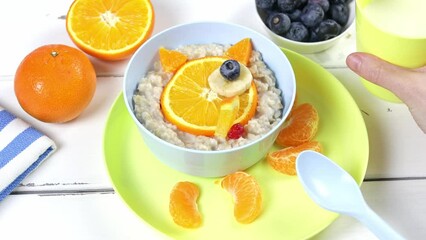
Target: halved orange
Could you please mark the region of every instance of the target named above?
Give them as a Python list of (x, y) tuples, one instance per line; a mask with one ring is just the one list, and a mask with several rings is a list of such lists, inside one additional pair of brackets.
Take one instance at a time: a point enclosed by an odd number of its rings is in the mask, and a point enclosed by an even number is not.
[(251, 40), (250, 38), (245, 38), (230, 47), (225, 53), (225, 57), (226, 56), (239, 62), (245, 64), (243, 65), (248, 66), (249, 61), (252, 54), (252, 49), (253, 49), (252, 45)]
[(247, 224), (253, 222), (260, 214), (262, 210), (262, 194), (261, 189), (255, 178), (247, 173), (239, 171), (228, 175), (221, 181), (221, 186), (231, 194), (233, 198), (234, 202), (234, 216), (238, 222)]
[[(215, 132), (220, 110), (221, 104), (224, 98), (210, 89), (208, 82), (208, 76), (224, 62), (228, 58), (220, 57), (206, 57), (189, 61), (179, 68), (164, 89), (161, 98), (161, 109), (165, 118), (170, 122), (177, 126), (180, 130), (197, 135), (213, 136)], [(237, 118), (234, 123), (246, 124), (254, 115), (256, 111), (257, 101), (257, 90), (253, 81), (251, 87), (245, 92), (239, 96), (240, 102), (240, 106)]]
[(297, 174), (295, 165), (297, 157), (302, 151), (306, 150), (310, 150), (320, 152), (322, 151), (322, 146), (319, 142), (315, 141), (309, 141), (297, 146), (292, 147), (288, 147), (268, 153), (267, 158), (266, 156), (267, 161), (271, 167), (280, 172), (289, 175), (295, 175)]
[(304, 103), (293, 108), (286, 122), (287, 125), (281, 130), (277, 137), (275, 142), (279, 145), (286, 147), (289, 146), (297, 146), (304, 143), (312, 140), (315, 136), (317, 132), (319, 123), (319, 116), (317, 111), (315, 107), (309, 103)]
[(174, 222), (179, 225), (186, 228), (196, 228), (200, 226), (202, 222), (202, 218), (201, 214), (198, 209), (197, 200), (200, 194), (199, 189), (194, 183), (188, 182), (178, 182), (173, 188), (170, 194), (169, 205), (169, 211), (172, 217)]
[(66, 29), (71, 39), (80, 49), (93, 56), (101, 59), (110, 60), (117, 60), (126, 58), (135, 52), (137, 48), (149, 38), (152, 33), (154, 22), (154, 11), (150, 1), (146, 0), (75, 0), (68, 10), (66, 21)]

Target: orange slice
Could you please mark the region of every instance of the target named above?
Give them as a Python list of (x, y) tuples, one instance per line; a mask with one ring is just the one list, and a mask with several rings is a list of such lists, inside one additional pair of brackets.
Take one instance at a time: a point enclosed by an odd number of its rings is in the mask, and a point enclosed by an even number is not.
[(169, 211), (172, 217), (174, 222), (179, 225), (186, 228), (196, 228), (200, 226), (202, 222), (202, 218), (200, 213), (198, 209), (197, 200), (199, 196), (199, 191), (198, 187), (194, 184), (190, 182), (178, 182), (171, 191), (169, 205)]
[[(197, 135), (213, 136), (215, 132), (219, 116), (221, 104), (224, 99), (211, 90), (208, 84), (208, 77), (215, 69), (219, 68), (226, 58), (220, 57), (207, 57), (189, 61), (179, 68), (164, 89), (161, 98), (161, 109), (165, 118), (170, 122), (177, 126), (177, 128), (183, 131)], [(237, 118), (234, 123), (246, 124), (254, 115), (257, 107), (257, 92), (255, 84), (253, 82), (251, 87), (245, 92), (239, 96), (240, 102), (240, 106)]]
[(306, 142), (298, 146), (294, 147), (289, 147), (268, 153), (266, 158), (271, 167), (280, 172), (289, 175), (297, 175), (295, 165), (296, 159), (299, 154), (300, 153), (305, 150), (311, 150), (315, 151), (320, 152), (322, 151), (322, 147), (320, 143), (316, 141), (312, 141), (310, 142)]
[(226, 190), (233, 196), (234, 204), (234, 216), (238, 222), (247, 224), (253, 222), (260, 214), (262, 210), (262, 196), (261, 189), (254, 177), (244, 172), (236, 172), (226, 176), (221, 182), (221, 186)]
[(276, 144), (283, 146), (297, 146), (301, 144), (312, 140), (315, 136), (317, 132), (319, 123), (319, 116), (317, 111), (314, 106), (308, 103), (304, 103), (292, 109), (292, 110), (287, 121), (287, 125), (281, 130), (276, 139)]
[(154, 10), (149, 0), (111, 0), (107, 1), (101, 0), (75, 0), (68, 10), (66, 21), (66, 28), (69, 35), (73, 42), (81, 49), (87, 53), (98, 58), (108, 60), (117, 60), (126, 58), (135, 52), (137, 48), (149, 38), (152, 33), (154, 22)]
[(173, 73), (178, 69), (188, 60), (187, 56), (179, 52), (174, 50), (170, 50), (163, 47), (162, 46), (159, 50), (159, 54), (160, 62), (164, 70), (164, 71)]
[(219, 137), (226, 138), (227, 135), (229, 130), (232, 126), (234, 122), (237, 117), (239, 110), (239, 105), (240, 101), (238, 95), (224, 100), (223, 99), (220, 109), (218, 121), (216, 126), (215, 135)]
[(236, 123), (241, 123), (239, 124), (244, 125), (248, 123), (250, 119), (252, 119), (256, 112), (258, 97), (256, 86), (254, 82), (252, 82), (250, 89), (243, 94), (239, 96), (240, 104), (239, 111), (237, 117), (238, 118), (234, 121), (234, 125)]
[(225, 56), (238, 61), (238, 62), (242, 63), (246, 66), (248, 66), (252, 52), (252, 46), (251, 39), (249, 38), (245, 38), (233, 45), (225, 52)]

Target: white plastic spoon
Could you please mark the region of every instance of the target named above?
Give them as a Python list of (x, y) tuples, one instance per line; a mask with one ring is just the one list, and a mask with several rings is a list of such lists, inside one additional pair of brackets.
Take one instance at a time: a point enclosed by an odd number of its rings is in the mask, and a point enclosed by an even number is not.
[(319, 205), (328, 210), (348, 215), (357, 219), (370, 229), (379, 239), (404, 239), (375, 213), (366, 203), (358, 185), (350, 174), (325, 156), (317, 152), (308, 150), (301, 152), (296, 160), (296, 168), (297, 174), (305, 190), (312, 199)]

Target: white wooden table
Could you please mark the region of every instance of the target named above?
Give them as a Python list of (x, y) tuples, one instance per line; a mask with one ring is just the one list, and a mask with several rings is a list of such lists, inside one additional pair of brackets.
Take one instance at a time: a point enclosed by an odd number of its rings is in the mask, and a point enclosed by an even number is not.
[[(127, 61), (115, 62), (105, 62), (91, 58), (98, 74), (98, 83), (96, 93), (90, 105), (77, 120), (64, 124), (47, 124), (33, 119), (20, 108), (13, 90), (13, 80), (16, 69), (23, 57), (40, 45), (54, 43), (60, 43), (74, 46), (65, 30), (65, 17), (72, 0), (15, 0), (0, 1), (0, 105), (39, 129), (55, 140), (59, 149), (22, 183), (13, 193), (0, 203), (0, 239), (161, 239), (165, 237), (140, 219), (128, 209), (113, 189), (104, 166), (102, 143), (103, 131), (108, 111), (121, 89), (124, 71)], [(417, 127), (405, 105), (386, 102), (374, 97), (364, 89), (357, 76), (345, 66), (345, 57), (355, 50), (355, 31), (353, 27), (351, 33), (334, 47), (322, 53), (306, 55), (334, 74), (350, 92), (361, 110), (368, 130), (370, 145), (370, 157), (366, 177), (361, 189), (369, 205), (407, 239), (426, 239), (426, 136)], [(205, 20), (219, 20), (245, 25), (265, 34), (255, 15), (254, 0), (178, 0), (152, 0), (156, 12), (155, 33), (177, 24)], [(341, 216), (314, 239), (376, 239), (367, 229), (351, 217)]]

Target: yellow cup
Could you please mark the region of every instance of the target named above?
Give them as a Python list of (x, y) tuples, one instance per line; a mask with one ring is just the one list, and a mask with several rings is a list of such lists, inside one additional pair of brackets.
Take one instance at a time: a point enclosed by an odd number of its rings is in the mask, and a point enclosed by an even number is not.
[[(424, 12), (426, 5), (425, 0), (356, 0), (356, 37), (357, 51), (371, 53), (387, 61), (400, 66), (411, 68), (417, 68), (426, 65), (426, 25), (422, 25), (426, 20), (426, 15)], [(362, 79), (364, 86), (373, 94), (385, 100), (392, 102), (401, 102), (401, 100), (388, 90), (366, 80)], [(400, 11), (407, 11), (411, 14), (416, 14), (416, 18), (421, 21), (410, 22), (402, 17)], [(398, 19), (399, 26), (394, 28), (390, 26), (393, 23), (384, 22), (383, 20), (389, 21), (390, 17)], [(405, 26), (417, 26), (418, 30), (403, 28), (404, 24), (409, 24)], [(387, 11), (380, 14), (374, 14), (373, 6), (376, 10)], [(387, 9), (385, 4), (393, 4), (396, 6), (388, 6), (396, 10), (394, 11)], [(418, 15), (414, 12), (419, 12), (415, 7), (420, 8), (423, 13)], [(397, 6), (394, 4), (400, 4), (400, 8), (396, 12)], [(382, 14), (388, 14), (388, 19)]]

